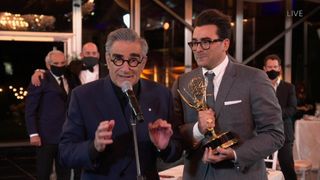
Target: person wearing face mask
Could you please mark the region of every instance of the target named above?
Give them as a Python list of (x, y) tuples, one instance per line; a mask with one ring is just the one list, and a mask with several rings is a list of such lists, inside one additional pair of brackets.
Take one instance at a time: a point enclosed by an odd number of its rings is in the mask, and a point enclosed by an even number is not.
[(278, 154), (278, 158), (281, 170), (283, 173), (286, 180), (292, 180), (297, 178), (294, 168), (293, 151), (294, 134), (293, 125), (293, 118), (296, 112), (297, 102), (295, 88), (293, 84), (283, 81), (280, 77), (281, 71), (281, 60), (278, 55), (272, 54), (265, 57), (264, 62), (264, 66), (263, 68), (266, 73), (271, 81), (274, 88), (276, 92), (277, 97), (282, 110), (282, 117), (284, 126), (285, 142), (283, 146), (279, 149)]
[(30, 144), (36, 146), (37, 158), (36, 166), (37, 168), (37, 179), (42, 180), (48, 180), (52, 170), (53, 160), (55, 163), (57, 179), (70, 179), (70, 169), (62, 168), (57, 157), (59, 139), (63, 124), (65, 121), (66, 112), (68, 104), (68, 96), (73, 88), (77, 85), (71, 74), (66, 73), (66, 66), (67, 62), (63, 52), (56, 50), (52, 50), (47, 55), (45, 59), (46, 66), (48, 70), (44, 71), (45, 76), (41, 81), (41, 85), (37, 87), (30, 83), (28, 90), (28, 94), (26, 98), (25, 113), (25, 119), (28, 133), (30, 137)]
[(144, 79), (139, 78), (147, 62), (147, 58), (148, 46), (146, 40), (138, 36), (138, 34), (132, 30), (127, 28), (120, 28), (110, 33), (107, 38), (105, 55), (109, 71), (109, 75), (105, 78), (80, 86), (73, 91), (67, 116), (67, 120), (64, 127), (59, 145), (60, 160), (65, 166), (73, 168), (82, 168), (81, 180), (128, 180), (137, 179), (137, 169), (135, 151), (133, 140), (131, 121), (134, 116), (125, 89), (131, 89), (131, 95), (134, 93), (137, 99), (137, 103), (144, 117), (144, 121), (136, 123), (137, 140), (140, 164), (141, 175), (147, 180), (159, 180), (156, 164), (158, 156), (166, 162), (171, 162), (177, 160), (181, 157), (182, 150), (177, 129), (177, 124), (174, 120), (172, 96), (169, 89), (160, 84)]
[(81, 82), (81, 84), (83, 84), (97, 80), (104, 77), (109, 73), (105, 64), (99, 61), (100, 55), (97, 47), (94, 43), (90, 42), (84, 44), (82, 48), (82, 52), (80, 54), (81, 60), (79, 60), (71, 61), (69, 65), (70, 71), (79, 76), (79, 78)]
[[(79, 60), (75, 60), (71, 61), (69, 65), (67, 66), (67, 70), (69, 71), (78, 77), (80, 83), (83, 84), (97, 80), (104, 77), (108, 74), (108, 70), (105, 64), (99, 61), (100, 55), (97, 47), (94, 43), (90, 42), (84, 44), (82, 48), (82, 52), (80, 54), (81, 59)], [(44, 76), (44, 70), (38, 69), (37, 69), (31, 78), (33, 85), (38, 86), (40, 85), (40, 81)]]

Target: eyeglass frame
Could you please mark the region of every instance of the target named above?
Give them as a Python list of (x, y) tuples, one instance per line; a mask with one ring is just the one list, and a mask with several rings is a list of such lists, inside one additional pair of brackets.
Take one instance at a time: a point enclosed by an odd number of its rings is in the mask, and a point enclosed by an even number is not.
[[(210, 49), (211, 45), (212, 44), (217, 42), (221, 42), (225, 40), (221, 38), (216, 38), (218, 39), (206, 39), (198, 41), (191, 41), (187, 43), (191, 49), (192, 50), (196, 50), (196, 49), (200, 43), (200, 47), (204, 50), (206, 50)], [(208, 46), (208, 48), (204, 48), (203, 45), (203, 43), (209, 43)], [(193, 45), (196, 44), (196, 46)]]
[[(109, 54), (111, 62), (113, 62), (114, 65), (119, 67), (122, 66), (126, 61), (127, 63), (130, 67), (135, 67), (139, 66), (139, 63), (140, 65), (145, 57), (144, 56), (142, 57), (131, 57), (128, 59), (124, 59), (123, 56), (124, 55), (116, 54), (120, 56), (118, 57), (114, 57), (110, 54)], [(137, 65), (136, 66), (132, 66), (130, 63), (133, 58), (137, 58), (141, 60), (139, 61), (137, 61)], [(120, 59), (122, 63), (120, 64), (119, 65), (115, 63), (116, 60), (114, 59), (118, 58)]]

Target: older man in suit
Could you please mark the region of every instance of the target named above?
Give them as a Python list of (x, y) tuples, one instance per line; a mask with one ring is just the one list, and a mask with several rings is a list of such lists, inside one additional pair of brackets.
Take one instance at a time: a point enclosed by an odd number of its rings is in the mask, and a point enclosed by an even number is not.
[[(210, 9), (204, 11), (196, 18), (192, 41), (188, 43), (194, 54), (195, 59), (199, 67), (188, 73), (182, 75), (176, 82), (173, 88), (175, 110), (180, 117), (185, 122), (180, 128), (184, 142), (187, 148), (184, 168), (183, 179), (188, 180), (197, 180), (201, 179), (215, 180), (226, 179), (230, 180), (267, 179), (266, 167), (263, 158), (267, 156), (281, 147), (284, 141), (283, 128), (283, 124), (281, 118), (281, 110), (270, 82), (264, 72), (260, 70), (236, 63), (227, 54), (230, 42), (230, 18), (216, 10)], [(206, 102), (210, 108), (198, 111), (190, 106), (183, 100), (177, 92), (178, 88), (182, 94), (184, 89), (188, 90), (190, 81), (198, 77), (205, 79), (207, 89), (212, 91), (206, 91)], [(232, 147), (224, 148), (205, 148), (201, 143), (210, 128), (214, 128), (216, 132), (220, 133), (225, 132), (230, 132), (234, 134), (238, 137), (238, 143)], [(208, 79), (214, 73), (213, 79)]]
[(156, 166), (156, 160), (158, 156), (167, 161), (172, 161), (177, 159), (181, 156), (182, 150), (175, 129), (176, 125), (171, 123), (173, 119), (173, 113), (172, 97), (170, 91), (160, 84), (139, 78), (147, 61), (147, 56), (148, 46), (145, 40), (141, 38), (132, 30), (126, 28), (122, 28), (109, 33), (106, 44), (106, 58), (110, 74), (106, 78), (83, 85), (75, 89), (72, 95), (66, 123), (64, 127), (62, 137), (59, 146), (60, 157), (63, 164), (70, 167), (83, 167), (82, 179), (109, 180), (120, 179), (129, 180), (136, 179), (138, 174), (136, 165), (131, 122), (132, 118), (134, 117), (126, 96), (122, 89), (124, 84), (128, 83), (132, 85), (134, 93), (140, 103), (140, 107), (144, 117), (144, 122), (141, 122), (136, 125), (137, 141), (140, 157), (141, 175), (147, 179), (154, 180), (159, 178)]
[(65, 73), (67, 61), (62, 51), (54, 50), (49, 52), (45, 59), (46, 65), (48, 69), (45, 73), (45, 78), (41, 80), (41, 86), (36, 87), (30, 83), (26, 100), (25, 116), (27, 129), (30, 136), (30, 141), (31, 145), (37, 146), (37, 178), (41, 180), (48, 180), (52, 170), (53, 160), (55, 160), (57, 179), (70, 179), (70, 171), (61, 167), (57, 157), (59, 139), (63, 124), (65, 120), (68, 101), (68, 95), (76, 85), (72, 76), (72, 75)]
[(271, 81), (274, 88), (282, 110), (282, 117), (284, 125), (285, 142), (283, 146), (279, 150), (278, 156), (280, 166), (286, 180), (293, 180), (297, 179), (297, 177), (294, 169), (293, 148), (294, 137), (293, 124), (293, 118), (296, 112), (297, 100), (295, 90), (295, 86), (292, 84), (284, 81), (280, 79), (281, 67), (281, 60), (279, 56), (275, 54), (272, 54), (265, 57), (264, 62), (264, 66), (263, 68), (266, 73)]
[[(79, 60), (75, 60), (71, 61), (69, 65), (67, 66), (67, 70), (71, 73), (72, 73), (77, 77), (79, 82), (82, 84), (88, 83), (105, 77), (108, 74), (108, 70), (105, 64), (105, 63), (100, 61), (100, 54), (96, 45), (97, 44), (91, 43), (93, 42), (88, 42), (83, 45), (82, 50), (80, 54), (81, 59)], [(40, 81), (44, 76), (44, 70), (41, 69), (37, 69), (31, 78), (32, 82), (33, 85), (38, 86), (41, 84)]]

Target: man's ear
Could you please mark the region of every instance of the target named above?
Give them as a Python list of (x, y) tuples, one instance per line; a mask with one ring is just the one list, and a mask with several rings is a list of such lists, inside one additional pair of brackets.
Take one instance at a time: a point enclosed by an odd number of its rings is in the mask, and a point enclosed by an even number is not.
[(84, 58), (84, 55), (82, 51), (80, 54), (80, 59)]
[(51, 67), (49, 63), (46, 63), (46, 66), (48, 70), (51, 70)]
[(228, 51), (230, 45), (230, 41), (227, 37), (227, 39), (224, 39), (223, 42), (224, 47), (225, 51)]
[(148, 57), (146, 55), (144, 58), (144, 63), (146, 64), (148, 60)]
[(109, 67), (109, 63), (111, 62), (110, 57), (110, 56), (106, 54), (105, 57), (106, 61), (106, 65), (108, 69)]

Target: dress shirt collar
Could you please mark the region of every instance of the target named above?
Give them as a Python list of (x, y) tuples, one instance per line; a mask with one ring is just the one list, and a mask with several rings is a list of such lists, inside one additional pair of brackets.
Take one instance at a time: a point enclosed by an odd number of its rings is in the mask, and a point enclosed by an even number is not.
[(221, 74), (222, 72), (223, 74), (227, 66), (229, 60), (227, 55), (224, 60), (217, 66), (215, 68), (208, 70), (210, 69), (202, 68), (202, 71), (204, 77), (206, 73), (209, 72), (210, 74), (213, 73), (215, 74), (215, 77), (219, 77)]
[(49, 69), (49, 71), (54, 78), (55, 78), (59, 85), (60, 83), (60, 79), (58, 78), (63, 77), (61, 78), (65, 79), (64, 75), (60, 76), (58, 76), (54, 75)]
[(276, 91), (280, 83), (281, 79), (280, 77), (277, 77), (277, 81), (276, 82), (273, 86)]

